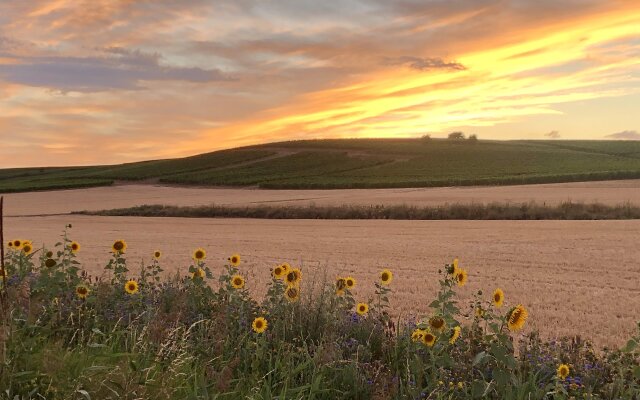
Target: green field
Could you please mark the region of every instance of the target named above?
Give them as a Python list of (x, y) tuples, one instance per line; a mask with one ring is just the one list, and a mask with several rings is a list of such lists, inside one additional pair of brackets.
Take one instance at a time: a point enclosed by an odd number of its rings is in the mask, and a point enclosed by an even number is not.
[(185, 158), (142, 162), (108, 166), (53, 168), (28, 168), (0, 170), (0, 192), (8, 192), (108, 185), (121, 180), (159, 182), (174, 184), (224, 186), (257, 186), (265, 188), (361, 188), (495, 185), (640, 178), (640, 141), (466, 141), (407, 139), (333, 139), (284, 142), (214, 152)]

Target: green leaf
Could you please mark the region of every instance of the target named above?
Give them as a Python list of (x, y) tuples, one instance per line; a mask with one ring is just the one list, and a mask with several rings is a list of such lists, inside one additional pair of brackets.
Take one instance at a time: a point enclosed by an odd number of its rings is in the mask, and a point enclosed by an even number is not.
[(476, 380), (471, 385), (471, 391), (472, 397), (476, 399), (481, 398), (482, 398), (486, 389), (487, 385), (485, 382)]
[(632, 339), (630, 339), (627, 343), (625, 347), (623, 349), (624, 352), (633, 352), (638, 346), (638, 344), (636, 340)]
[(635, 366), (634, 371), (633, 369), (633, 374), (636, 379), (640, 379), (640, 366)]

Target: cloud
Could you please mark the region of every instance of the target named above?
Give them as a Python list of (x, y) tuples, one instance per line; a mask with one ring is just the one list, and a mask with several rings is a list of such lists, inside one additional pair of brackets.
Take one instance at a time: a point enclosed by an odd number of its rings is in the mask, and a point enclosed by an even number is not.
[(557, 130), (553, 130), (545, 134), (545, 136), (550, 138), (553, 139), (557, 139), (561, 137), (561, 136)]
[(447, 62), (440, 58), (424, 58), (409, 56), (403, 56), (399, 57), (391, 58), (388, 57), (383, 60), (383, 64), (388, 65), (406, 65), (413, 69), (423, 71), (437, 69), (464, 70), (467, 68), (463, 65), (456, 62)]
[(611, 134), (604, 136), (607, 138), (615, 139), (630, 140), (640, 140), (640, 133), (634, 130), (627, 130), (623, 131)]

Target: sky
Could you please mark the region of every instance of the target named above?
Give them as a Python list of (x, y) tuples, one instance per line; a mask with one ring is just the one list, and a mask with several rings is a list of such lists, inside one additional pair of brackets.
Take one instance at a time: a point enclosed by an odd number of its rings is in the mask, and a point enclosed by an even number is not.
[(212, 0), (0, 0), (0, 168), (12, 167), (108, 164), (192, 155), (215, 150), (274, 141), (323, 138), (446, 136), (448, 132), (460, 130), (483, 139), (640, 139), (640, 0)]

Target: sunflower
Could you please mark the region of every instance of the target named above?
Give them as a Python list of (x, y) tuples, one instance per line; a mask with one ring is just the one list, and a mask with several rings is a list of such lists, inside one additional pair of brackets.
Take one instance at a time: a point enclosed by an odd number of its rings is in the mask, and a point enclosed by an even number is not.
[(423, 339), (423, 337), (426, 332), (425, 330), (421, 329), (417, 328), (419, 329), (416, 329), (412, 332), (411, 339), (414, 342), (421, 342)]
[(569, 375), (570, 373), (570, 369), (568, 365), (566, 364), (560, 364), (557, 369), (557, 374), (558, 378), (562, 379), (562, 380), (566, 379)]
[(437, 339), (435, 335), (429, 331), (427, 331), (429, 330), (425, 331), (423, 336), (422, 337), (422, 342), (429, 347), (432, 347), (435, 343)]
[(382, 284), (387, 285), (391, 283), (393, 279), (393, 274), (389, 269), (385, 269), (380, 272), (380, 280)]
[(46, 253), (46, 257), (49, 258), (53, 258), (53, 252), (51, 251), (47, 251)]
[(55, 267), (57, 263), (54, 259), (50, 258), (49, 258), (45, 260), (45, 263), (44, 263), (47, 268), (51, 268)]
[(17, 248), (15, 249), (20, 249), (23, 243), (22, 240), (18, 239), (14, 239), (16, 240), (13, 240), (13, 247)]
[(157, 260), (159, 260), (160, 259), (162, 254), (160, 250), (156, 250), (153, 255), (153, 258)]
[(245, 281), (243, 277), (239, 275), (233, 275), (231, 279), (231, 284), (234, 289), (241, 289), (244, 287), (245, 283)]
[(453, 263), (452, 261), (451, 267), (448, 272), (452, 275), (455, 276), (459, 270), (459, 266), (458, 258), (454, 258)]
[(457, 326), (453, 328), (449, 341), (450, 344), (454, 344), (460, 336), (461, 330), (462, 329), (458, 326)]
[(299, 299), (300, 291), (298, 287), (292, 286), (288, 286), (290, 287), (287, 287), (284, 293), (286, 299), (290, 302), (295, 302)]
[(72, 241), (69, 245), (69, 247), (74, 254), (80, 251), (81, 246), (80, 245), (78, 242)]
[(192, 256), (194, 260), (198, 262), (204, 260), (206, 257), (206, 253), (204, 249), (200, 248), (199, 248), (194, 251)]
[(204, 270), (204, 269), (198, 267), (192, 274), (192, 279), (199, 278), (203, 279), (206, 277), (206, 273)]
[(355, 287), (356, 283), (356, 282), (355, 278), (351, 277), (347, 277), (346, 279), (345, 277), (345, 281), (346, 287), (347, 289), (351, 289)]
[(273, 277), (277, 279), (281, 279), (285, 277), (286, 273), (286, 270), (284, 266), (283, 265), (279, 265), (275, 267), (274, 266), (272, 273)]
[(502, 306), (503, 305), (504, 297), (504, 292), (499, 288), (497, 288), (493, 293), (493, 302), (494, 306), (498, 308)]
[(369, 310), (369, 307), (367, 303), (358, 303), (356, 307), (356, 311), (359, 315), (363, 315), (362, 316), (367, 314)]
[(8, 244), (8, 246), (11, 250), (14, 246), (14, 242), (13, 241), (9, 241)]
[(256, 318), (255, 318), (252, 324), (252, 329), (257, 333), (261, 333), (265, 332), (268, 326), (268, 324), (267, 320), (263, 317), (258, 317)]
[(138, 283), (134, 280), (130, 280), (126, 282), (124, 286), (125, 290), (128, 294), (134, 294), (138, 292), (139, 291), (139, 287)]
[(475, 310), (475, 316), (478, 318), (483, 318), (483, 317), (485, 313), (484, 309), (481, 307), (476, 307)]
[(509, 314), (508, 319), (508, 327), (510, 331), (516, 331), (522, 329), (528, 317), (528, 313), (526, 309), (525, 309), (523, 305), (518, 305), (513, 308)]
[(454, 276), (456, 282), (458, 286), (463, 286), (466, 284), (467, 280), (467, 271), (463, 269), (458, 269), (455, 275)]
[(76, 287), (75, 292), (78, 298), (82, 299), (86, 299), (90, 291), (89, 288), (82, 284), (81, 284)]
[(428, 321), (430, 327), (435, 331), (441, 332), (445, 329), (446, 325), (446, 323), (444, 319), (440, 316), (433, 316), (435, 317), (431, 317)]
[(338, 277), (336, 281), (336, 293), (338, 296), (342, 296), (344, 294), (344, 290), (345, 290), (347, 286), (345, 278)]
[(29, 255), (33, 250), (33, 247), (31, 243), (29, 242), (25, 242), (22, 247), (22, 251), (23, 251), (25, 255)]
[(287, 284), (291, 286), (299, 284), (302, 278), (302, 274), (300, 269), (296, 268), (289, 270), (287, 274), (286, 275), (285, 280)]
[(283, 269), (283, 275), (285, 275), (292, 269), (290, 265), (290, 264), (286, 263), (281, 264), (281, 266)]
[(233, 254), (232, 256), (228, 258), (228, 260), (232, 266), (236, 267), (240, 265), (241, 260), (240, 255), (236, 254)]
[(126, 252), (127, 246), (126, 242), (124, 240), (120, 239), (114, 242), (112, 246), (112, 252), (115, 254), (123, 254)]

